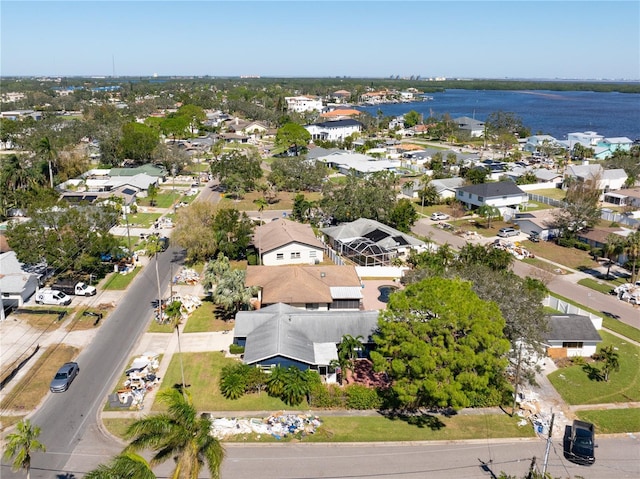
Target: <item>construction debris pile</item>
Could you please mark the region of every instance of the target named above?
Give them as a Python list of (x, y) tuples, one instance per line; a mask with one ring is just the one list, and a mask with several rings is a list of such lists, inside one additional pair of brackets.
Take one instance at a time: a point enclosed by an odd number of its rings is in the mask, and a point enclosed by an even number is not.
[(277, 413), (266, 418), (252, 418), (248, 419), (226, 418), (217, 418), (212, 420), (212, 434), (218, 439), (223, 439), (230, 436), (241, 434), (266, 434), (274, 436), (277, 440), (290, 435), (301, 435), (314, 434), (316, 430), (322, 423), (317, 416)]
[(166, 307), (174, 302), (178, 302), (181, 303), (180, 312), (181, 321), (186, 321), (191, 313), (196, 309), (202, 305), (202, 301), (197, 296), (188, 294), (184, 295), (179, 295), (177, 294), (167, 299), (162, 301), (160, 309), (155, 308), (155, 321), (161, 324), (167, 324), (170, 319), (166, 312)]
[(636, 305), (640, 304), (640, 281), (637, 281), (635, 284), (631, 283), (625, 283), (614, 288), (611, 292), (611, 294), (615, 294), (619, 300), (625, 301)]
[(146, 352), (135, 358), (130, 367), (125, 373), (127, 377), (123, 384), (123, 387), (109, 397), (110, 405), (112, 407), (135, 409), (142, 409), (145, 394), (154, 387), (159, 384), (160, 380), (156, 375), (159, 365), (158, 358), (158, 354), (154, 352)]
[(527, 258), (532, 258), (535, 256), (519, 244), (521, 243), (500, 239), (496, 239), (493, 244), (493, 248), (500, 249), (507, 251), (513, 255), (520, 260)]
[(200, 276), (195, 270), (188, 268), (184, 268), (174, 276), (173, 281), (174, 284), (184, 284), (193, 285), (198, 284), (200, 280)]
[(542, 437), (548, 437), (552, 414), (543, 413), (538, 395), (534, 392), (530, 390), (524, 390), (519, 393), (516, 402), (520, 408), (515, 414), (523, 419), (517, 424), (520, 426), (524, 426), (528, 424), (532, 424), (536, 433)]

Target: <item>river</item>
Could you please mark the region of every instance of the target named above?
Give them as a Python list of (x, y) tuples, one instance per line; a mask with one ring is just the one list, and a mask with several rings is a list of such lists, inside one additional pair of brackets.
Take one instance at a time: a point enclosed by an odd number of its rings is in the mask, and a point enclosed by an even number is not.
[(551, 91), (541, 90), (529, 91), (473, 90), (453, 89), (427, 95), (433, 100), (426, 101), (357, 107), (375, 117), (379, 109), (386, 116), (398, 116), (414, 110), (423, 115), (425, 119), (430, 116), (441, 117), (447, 113), (453, 118), (465, 116), (485, 121), (490, 113), (499, 111), (512, 112), (522, 119), (523, 124), (534, 134), (548, 134), (559, 140), (565, 140), (568, 133), (590, 131), (594, 131), (606, 137), (626, 137), (632, 140), (640, 138), (640, 94), (633, 94), (612, 92), (568, 91)]

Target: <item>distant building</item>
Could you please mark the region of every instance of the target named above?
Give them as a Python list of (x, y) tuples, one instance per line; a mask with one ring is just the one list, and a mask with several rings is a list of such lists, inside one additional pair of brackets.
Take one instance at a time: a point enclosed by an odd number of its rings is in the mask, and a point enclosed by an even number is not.
[(317, 97), (304, 95), (306, 96), (285, 97), (285, 101), (287, 105), (287, 110), (293, 112), (301, 113), (315, 111), (322, 111), (323, 107), (322, 100)]
[(305, 125), (304, 128), (310, 133), (312, 140), (335, 141), (342, 141), (347, 137), (353, 134), (362, 131), (363, 124), (353, 119), (343, 119), (341, 120), (329, 121)]

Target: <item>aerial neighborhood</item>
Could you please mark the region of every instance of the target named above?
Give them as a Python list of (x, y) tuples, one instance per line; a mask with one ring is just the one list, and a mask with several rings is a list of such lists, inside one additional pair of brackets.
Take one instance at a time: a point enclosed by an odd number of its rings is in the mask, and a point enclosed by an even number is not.
[[(37, 409), (49, 393), (73, 395), (90, 372), (77, 357), (97, 339), (113, 333), (113, 343), (131, 344), (126, 371), (112, 371), (119, 380), (101, 400), (109, 417), (124, 420), (126, 411), (158, 412), (158, 402), (186, 389), (199, 410), (217, 418), (216, 411), (274, 411), (266, 436), (299, 440), (323, 434), (322, 412), (358, 410), (437, 415), (442, 422), (472, 420), (458, 411), (486, 408), (501, 416), (511, 437), (553, 433), (550, 408), (538, 384), (550, 384), (567, 403), (580, 405), (591, 392), (604, 403), (640, 401), (638, 350), (640, 336), (640, 141), (623, 137), (606, 137), (594, 131), (565, 131), (563, 138), (533, 133), (514, 112), (496, 111), (483, 118), (418, 113), (421, 104), (435, 104), (433, 85), (417, 79), (366, 81), (351, 79), (296, 80), (185, 78), (142, 80), (41, 77), (3, 80), (0, 119), (0, 315), (3, 431)], [(66, 328), (69, 338), (88, 338), (81, 346), (47, 342), (53, 331)], [(580, 408), (557, 410), (556, 426), (583, 419)], [(118, 332), (117, 317), (139, 307), (128, 319), (140, 332)], [(285, 419), (303, 424), (297, 432), (273, 432)], [(213, 435), (223, 441), (232, 439), (227, 417)], [(407, 107), (402, 115), (384, 115), (387, 106)], [(242, 429), (244, 440), (256, 440), (260, 433)], [(43, 389), (26, 389), (25, 381), (42, 381)], [(637, 408), (627, 432), (638, 432)], [(391, 440), (403, 440), (405, 432), (389, 432)], [(568, 446), (569, 461), (583, 457)], [(314, 411), (311, 419), (295, 415), (302, 410)]]

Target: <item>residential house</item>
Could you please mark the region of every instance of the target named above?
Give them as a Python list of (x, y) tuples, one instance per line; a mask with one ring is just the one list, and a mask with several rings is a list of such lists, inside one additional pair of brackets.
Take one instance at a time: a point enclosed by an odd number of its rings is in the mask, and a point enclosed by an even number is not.
[(39, 285), (39, 280), (37, 275), (25, 271), (18, 260), (14, 251), (0, 252), (0, 309), (17, 308), (22, 306), (36, 291)]
[(335, 141), (342, 141), (348, 136), (359, 133), (362, 129), (362, 123), (352, 119), (343, 119), (339, 120), (322, 122), (306, 125), (304, 127), (311, 135), (312, 140)]
[(555, 359), (560, 358), (581, 356), (584, 357), (589, 357), (596, 353), (597, 346), (602, 340), (598, 332), (598, 324), (594, 324), (593, 320), (586, 316), (573, 314), (555, 315), (549, 317), (549, 329), (544, 335), (544, 342), (547, 346), (547, 355)]
[(544, 148), (548, 146), (553, 147), (563, 147), (563, 145), (551, 135), (532, 135), (534, 136), (527, 137), (522, 147), (523, 150), (530, 153), (536, 153), (541, 152)]
[[(455, 198), (457, 189), (465, 184), (465, 179), (460, 177), (434, 179), (429, 181), (428, 185), (434, 186), (438, 193), (440, 199), (444, 201), (451, 198)], [(414, 179), (404, 183), (402, 190), (402, 194), (410, 198), (419, 198), (419, 193), (424, 187), (423, 181), (420, 179)]]
[(284, 303), (296, 308), (312, 310), (360, 310), (362, 300), (361, 281), (354, 266), (321, 265), (315, 266), (291, 265), (281, 266), (247, 266), (245, 283), (247, 287), (258, 287), (257, 303), (262, 307), (278, 303)]
[(573, 151), (573, 149), (576, 144), (580, 144), (587, 148), (593, 148), (597, 146), (599, 142), (603, 140), (604, 136), (592, 131), (588, 131), (584, 132), (576, 132), (567, 134), (567, 143), (570, 150)]
[(504, 172), (504, 176), (516, 182), (521, 177), (531, 173), (536, 176), (537, 183), (541, 184), (544, 183), (549, 183), (549, 187), (561, 187), (563, 179), (563, 174), (556, 171), (543, 168), (536, 168), (516, 166)]
[(306, 95), (290, 97), (285, 97), (285, 101), (287, 105), (287, 110), (294, 112), (301, 113), (313, 111), (322, 111), (323, 107), (322, 100), (318, 97)]
[(598, 160), (609, 158), (616, 151), (630, 151), (631, 146), (633, 145), (633, 141), (626, 137), (613, 137), (611, 138), (605, 138), (598, 143), (594, 150), (594, 158)]
[(455, 122), (459, 130), (466, 132), (473, 138), (483, 137), (485, 129), (485, 123), (469, 117), (463, 116), (451, 120)]
[(344, 90), (339, 90), (332, 93), (331, 96), (332, 97), (334, 102), (337, 103), (344, 103), (348, 101), (351, 96), (351, 92)]
[(604, 193), (603, 201), (608, 203), (635, 208), (640, 210), (640, 187), (635, 187), (633, 188), (628, 188), (617, 190), (614, 192), (608, 192)]
[(237, 143), (244, 144), (249, 143), (250, 137), (242, 134), (232, 133), (224, 133), (220, 135), (220, 139), (227, 143)]
[(624, 169), (605, 169), (599, 164), (583, 164), (579, 165), (570, 165), (565, 168), (565, 178), (571, 178), (583, 182), (590, 183), (597, 180), (597, 188), (605, 193), (621, 189), (625, 184), (628, 177)]
[(272, 221), (257, 227), (254, 232), (253, 243), (257, 250), (260, 258), (260, 264), (267, 266), (273, 266), (291, 264), (318, 264), (323, 262), (325, 245), (316, 237), (310, 225), (299, 223), (281, 218)]
[[(609, 235), (613, 235), (618, 236), (622, 241), (635, 231), (629, 228), (621, 227), (595, 227), (591, 229), (581, 231), (576, 234), (576, 240), (589, 244), (590, 248), (602, 248), (608, 241)], [(620, 264), (624, 264), (627, 260), (627, 255), (623, 252), (614, 261)]]
[(538, 235), (541, 240), (547, 241), (556, 237), (559, 235), (559, 229), (555, 226), (556, 220), (554, 213), (558, 210), (554, 209), (546, 209), (527, 212), (519, 212), (513, 220), (519, 227), (520, 231), (527, 234), (533, 233)]
[(395, 172), (401, 166), (401, 162), (397, 160), (381, 159), (358, 153), (354, 153), (341, 150), (323, 156), (317, 157), (316, 160), (321, 162), (343, 174), (347, 175), (353, 172), (359, 177), (363, 177), (375, 172), (388, 171)]
[(407, 258), (411, 251), (421, 252), (427, 249), (426, 243), (411, 236), (372, 219), (361, 218), (352, 222), (321, 229), (322, 233), (326, 236), (328, 244), (341, 255), (362, 266), (390, 265), (394, 257)]
[(351, 118), (356, 117), (362, 114), (362, 112), (358, 110), (346, 108), (342, 108), (338, 109), (334, 109), (327, 112), (321, 114), (320, 117), (326, 120), (336, 120), (347, 119)]
[(473, 185), (463, 186), (456, 190), (456, 199), (465, 205), (466, 208), (473, 209), (486, 205), (492, 206), (498, 208), (504, 216), (508, 209), (513, 209), (517, 210), (522, 204), (528, 202), (528, 195), (522, 190), (512, 181), (501, 181), (499, 182), (485, 183)]
[(18, 120), (23, 119), (27, 117), (30, 117), (37, 121), (42, 120), (44, 114), (40, 111), (28, 110), (15, 110), (11, 111), (4, 111), (0, 112), (0, 118), (12, 120)]
[(233, 343), (244, 347), (243, 363), (269, 369), (279, 366), (284, 368), (296, 367), (302, 370), (310, 369), (315, 370), (329, 382), (337, 382), (333, 364), (338, 359), (337, 348), (345, 335), (362, 338), (363, 348), (368, 349), (374, 345), (373, 337), (378, 327), (378, 311), (305, 311), (279, 303), (254, 311), (241, 311), (236, 314)]

